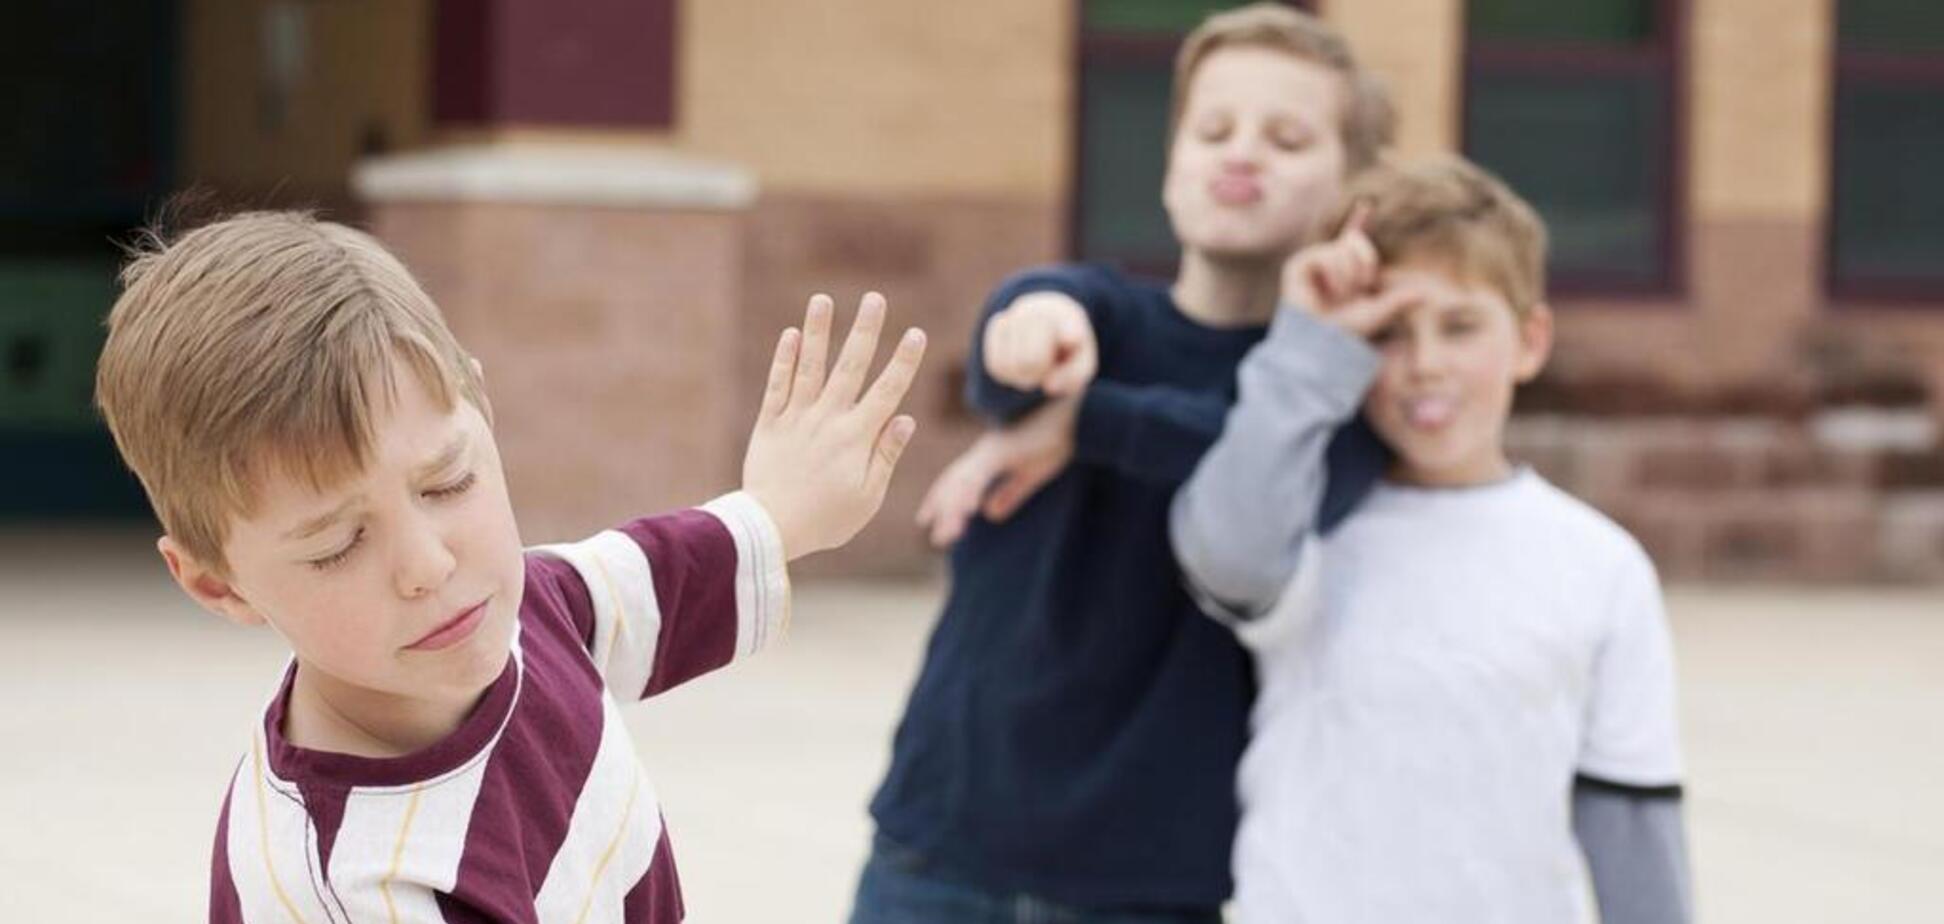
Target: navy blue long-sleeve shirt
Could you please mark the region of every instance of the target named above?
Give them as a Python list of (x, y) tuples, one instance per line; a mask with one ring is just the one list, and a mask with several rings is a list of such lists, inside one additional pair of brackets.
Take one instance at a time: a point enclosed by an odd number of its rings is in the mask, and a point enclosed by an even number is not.
[[(998, 422), (1013, 420), (1044, 399), (991, 381), (977, 352), (986, 319), (1024, 294), (1051, 289), (1085, 305), (1099, 344), (1101, 370), (1080, 404), (1074, 462), (1001, 525), (975, 519), (952, 553), (952, 586), (894, 744), (891, 768), (871, 807), (882, 834), (953, 875), (990, 890), (1016, 890), (1088, 908), (1214, 908), (1230, 894), (1229, 855), (1238, 814), (1233, 784), (1254, 688), (1248, 658), (1229, 632), (1199, 614), (1186, 591), (1168, 543), (1168, 508), (1173, 494), (1218, 435), (1235, 393), (1236, 366), (1267, 328), (1212, 329), (1185, 317), (1164, 287), (1097, 266), (1039, 269), (1011, 279), (995, 292), (975, 333), (967, 396), (977, 410)], [(1331, 446), (1324, 523), (1339, 519), (1380, 474), (1386, 456), (1366, 427), (1352, 425)]]

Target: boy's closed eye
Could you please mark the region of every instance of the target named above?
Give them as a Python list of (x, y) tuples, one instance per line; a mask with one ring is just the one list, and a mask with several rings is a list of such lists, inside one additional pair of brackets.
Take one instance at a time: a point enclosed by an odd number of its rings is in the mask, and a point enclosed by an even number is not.
[(1235, 120), (1231, 113), (1224, 111), (1213, 111), (1205, 113), (1198, 118), (1195, 125), (1195, 135), (1204, 142), (1217, 143), (1227, 139), (1234, 132)]
[[(320, 557), (307, 559), (305, 563), (317, 571), (328, 571), (344, 563), (363, 542), (365, 537), (365, 528), (360, 526), (353, 533), (351, 538), (334, 551)], [(455, 499), (469, 490), (477, 483), (477, 472), (468, 471), (443, 485), (425, 490), (422, 495), (433, 501), (443, 501)]]
[(307, 560), (306, 564), (313, 569), (319, 571), (329, 571), (344, 563), (358, 546), (362, 544), (365, 534), (365, 529), (361, 526), (354, 531), (349, 541), (342, 546), (336, 551), (319, 558)]
[(1439, 330), (1444, 336), (1452, 338), (1461, 338), (1476, 332), (1480, 326), (1479, 320), (1470, 311), (1460, 311), (1445, 315), (1440, 321)]
[(1300, 121), (1290, 118), (1280, 118), (1270, 124), (1268, 133), (1271, 144), (1280, 150), (1291, 152), (1299, 151), (1310, 146), (1314, 140), (1314, 134)]

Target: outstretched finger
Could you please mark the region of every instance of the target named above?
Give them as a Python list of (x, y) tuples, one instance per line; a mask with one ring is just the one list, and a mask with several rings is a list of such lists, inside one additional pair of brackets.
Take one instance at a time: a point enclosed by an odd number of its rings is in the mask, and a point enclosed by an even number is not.
[(801, 336), (799, 331), (792, 327), (785, 330), (779, 338), (768, 376), (760, 410), (760, 417), (766, 419), (778, 416), (788, 404)]
[(875, 422), (889, 419), (908, 391), (921, 364), (926, 347), (926, 337), (922, 329), (912, 328), (906, 331), (888, 363), (859, 403), (859, 407), (868, 415), (867, 419)]
[(807, 307), (790, 399), (790, 407), (803, 407), (817, 400), (823, 389), (829, 337), (834, 310), (832, 301), (828, 295), (818, 294), (812, 297)]
[(885, 299), (880, 293), (870, 292), (864, 296), (837, 360), (832, 369), (821, 400), (847, 405), (857, 399), (876, 352), (886, 313)]
[(1363, 235), (1371, 212), (1371, 207), (1368, 199), (1359, 199), (1353, 205), (1338, 236), (1340, 238), (1356, 235)]
[(1355, 266), (1359, 290), (1370, 290), (1376, 286), (1381, 268), (1381, 257), (1374, 244), (1365, 233), (1358, 231), (1349, 236), (1346, 241), (1348, 251)]

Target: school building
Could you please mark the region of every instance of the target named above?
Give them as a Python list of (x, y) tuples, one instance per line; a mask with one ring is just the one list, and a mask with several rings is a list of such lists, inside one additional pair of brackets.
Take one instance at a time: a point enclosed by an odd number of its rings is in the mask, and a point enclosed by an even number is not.
[[(529, 542), (562, 538), (732, 487), (773, 337), (817, 290), (850, 307), (867, 287), (886, 292), (896, 319), (928, 327), (935, 348), (910, 402), (922, 425), (883, 515), (853, 547), (809, 563), (812, 573), (901, 574), (936, 567), (909, 520), (929, 479), (977, 430), (957, 399), (967, 335), (985, 292), (1008, 272), (1040, 262), (1088, 258), (1166, 274), (1175, 260), (1158, 199), (1172, 54), (1181, 34), (1222, 3), (1205, 0), (819, 0), (167, 0), (115, 5), (28, 0), (3, 13), (21, 110), (0, 153), (0, 518), (16, 524), (143, 515), (86, 403), (101, 317), (113, 295), (113, 247), (172, 191), (199, 187), (223, 205), (309, 206), (368, 227), (404, 256), (485, 364), (513, 489)], [(1670, 577), (1854, 580), (1944, 580), (1944, 5), (1908, 0), (1315, 0), (1395, 91), (1403, 155), (1458, 149), (1499, 172), (1535, 202), (1552, 226), (1559, 346), (1551, 370), (1521, 400), (1517, 453), (1634, 529)]]

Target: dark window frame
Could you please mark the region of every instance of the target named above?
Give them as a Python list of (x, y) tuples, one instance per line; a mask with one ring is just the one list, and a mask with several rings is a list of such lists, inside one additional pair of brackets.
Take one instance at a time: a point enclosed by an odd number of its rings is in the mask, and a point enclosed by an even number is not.
[[(432, 115), (436, 123), (447, 126), (556, 126), (659, 130), (676, 127), (680, 53), (678, 0), (560, 0), (532, 8), (544, 11), (512, 24), (509, 0), (435, 0), (433, 7)], [(599, 48), (568, 66), (553, 60), (542, 48), (548, 36), (534, 33), (536, 25), (574, 36), (599, 27)]]
[[(1083, 175), (1088, 153), (1086, 133), (1089, 68), (1094, 64), (1132, 64), (1157, 67), (1169, 74), (1169, 86), (1172, 93), (1174, 61), (1186, 34), (1176, 35), (1087, 29), (1086, 0), (1073, 0), (1069, 5), (1074, 39), (1071, 72), (1075, 75), (1068, 122), (1073, 133), (1069, 150), (1067, 184), (1069, 192), (1064, 241), (1066, 260), (1081, 259), (1086, 197)], [(1098, 255), (1089, 259), (1108, 262), (1140, 276), (1171, 278), (1178, 272), (1178, 260), (1126, 259)], [(1310, 12), (1317, 12), (1319, 0), (1280, 0), (1286, 5)], [(1151, 192), (1158, 200), (1161, 191), (1158, 186)], [(1169, 137), (1156, 140), (1168, 145)]]
[(1654, 30), (1647, 41), (1631, 49), (1573, 41), (1534, 42), (1475, 39), (1461, 20), (1463, 65), (1459, 90), (1458, 151), (1468, 152), (1472, 86), (1478, 74), (1528, 74), (1548, 71), (1576, 76), (1663, 75), (1659, 99), (1665, 121), (1662, 179), (1653, 194), (1659, 243), (1656, 249), (1660, 272), (1645, 282), (1627, 275), (1582, 270), (1548, 272), (1548, 288), (1550, 297), (1616, 299), (1624, 303), (1664, 305), (1670, 300), (1685, 302), (1691, 282), (1688, 249), (1690, 135), (1687, 84), (1689, 78), (1690, 0), (1651, 0)]
[(1826, 205), (1822, 241), (1822, 288), (1826, 297), (1839, 307), (1935, 310), (1944, 302), (1944, 271), (1930, 279), (1888, 278), (1841, 274), (1838, 265), (1838, 223), (1835, 214), (1843, 192), (1838, 155), (1844, 88), (1860, 83), (1881, 87), (1909, 87), (1934, 88), (1944, 94), (1944, 50), (1923, 52), (1844, 49), (1840, 23), (1840, 6), (1832, 6), (1828, 50), (1831, 81), (1827, 119)]

